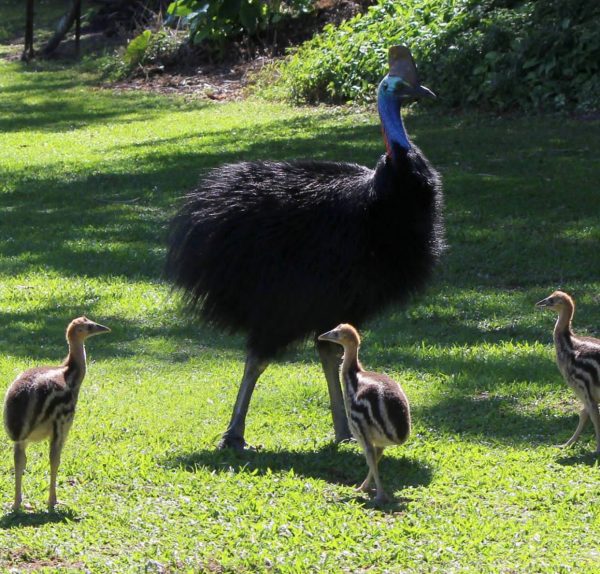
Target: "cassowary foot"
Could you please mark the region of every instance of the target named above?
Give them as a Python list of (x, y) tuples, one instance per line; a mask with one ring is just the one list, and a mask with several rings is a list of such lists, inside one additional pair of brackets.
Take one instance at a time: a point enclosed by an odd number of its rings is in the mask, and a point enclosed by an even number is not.
[(348, 431), (336, 433), (335, 438), (335, 444), (350, 442), (354, 441), (354, 439), (349, 430), (346, 430)]
[(21, 503), (17, 505), (15, 503), (11, 505), (11, 512), (15, 513), (30, 512), (34, 510), (33, 504), (26, 502), (25, 503)]
[(381, 505), (389, 503), (392, 499), (383, 491), (380, 491), (376, 496), (373, 501), (376, 505)]
[(218, 445), (218, 450), (232, 449), (238, 452), (250, 451), (257, 450), (246, 443), (245, 439), (241, 436), (237, 435), (228, 435), (226, 432), (222, 437)]
[(374, 490), (374, 488), (369, 486), (364, 486), (362, 484), (355, 488), (355, 491), (358, 493), (368, 493)]

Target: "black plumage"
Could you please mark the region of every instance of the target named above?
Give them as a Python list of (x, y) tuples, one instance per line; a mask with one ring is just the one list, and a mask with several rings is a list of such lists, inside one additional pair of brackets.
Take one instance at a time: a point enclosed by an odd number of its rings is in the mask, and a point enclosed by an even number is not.
[(291, 343), (339, 323), (341, 318), (358, 325), (393, 302), (401, 302), (424, 285), (441, 250), (441, 236), (439, 178), (416, 148), (401, 169), (394, 169), (384, 155), (374, 171), (355, 164), (316, 162), (249, 162), (223, 166), (210, 172), (199, 188), (190, 193), (174, 223), (168, 259), (168, 273), (184, 292), (192, 308), (207, 321), (230, 331), (247, 333), (248, 347), (262, 358), (270, 359)]
[[(388, 139), (388, 151), (373, 169), (350, 163), (306, 161), (280, 162), (245, 162), (221, 166), (211, 171), (187, 197), (172, 224), (166, 268), (168, 276), (182, 292), (191, 310), (208, 322), (228, 331), (247, 334), (248, 361), (240, 395), (224, 444), (243, 445), (243, 422), (254, 384), (268, 362), (291, 343), (312, 336), (344, 321), (359, 325), (394, 303), (401, 303), (424, 286), (443, 248), (442, 195), (440, 176), (414, 144), (405, 149)], [(348, 437), (338, 378), (339, 352), (330, 343), (320, 342), (318, 348), (329, 385), (337, 439)]]

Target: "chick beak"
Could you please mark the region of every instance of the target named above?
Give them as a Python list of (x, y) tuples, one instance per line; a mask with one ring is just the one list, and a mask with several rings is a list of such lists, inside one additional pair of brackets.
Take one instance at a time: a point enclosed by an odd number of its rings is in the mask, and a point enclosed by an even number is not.
[(94, 323), (92, 328), (93, 334), (99, 334), (106, 333), (111, 331), (111, 329), (107, 327), (100, 324)]
[(335, 330), (331, 330), (318, 336), (318, 340), (327, 341), (333, 341), (337, 340), (337, 333)]

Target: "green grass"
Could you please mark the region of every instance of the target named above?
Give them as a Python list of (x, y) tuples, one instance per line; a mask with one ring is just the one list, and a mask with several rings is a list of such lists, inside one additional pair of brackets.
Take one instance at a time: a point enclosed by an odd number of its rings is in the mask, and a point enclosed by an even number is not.
[(552, 315), (534, 312), (533, 303), (561, 286), (578, 300), (577, 330), (597, 335), (600, 323), (599, 160), (600, 125), (561, 118), (409, 116), (408, 130), (444, 174), (449, 250), (430, 290), (406, 309), (392, 310), (366, 326), (361, 357), (365, 365), (400, 379), (412, 403), (415, 431), (406, 446), (387, 451), (381, 466), (384, 483), (398, 502), (379, 510), (353, 488), (367, 472), (357, 445), (334, 446), (325, 384), (312, 348), (294, 348), (260, 380), (248, 419), (247, 438), (261, 450), (243, 456), (214, 450), (228, 420), (243, 366), (243, 342), (187, 320), (161, 277), (166, 225), (181, 195), (208, 167), (240, 159), (312, 157), (348, 160), (373, 165), (382, 150), (376, 114), (343, 108), (295, 108), (257, 101), (219, 105), (96, 89), (78, 72), (0, 63), (0, 376), (5, 386), (25, 367), (59, 361), (65, 353), (64, 328), (70, 319), (83, 313), (111, 327), (113, 332), (88, 344), (89, 368), (59, 474), (59, 511), (45, 512), (48, 479), (47, 444), (31, 445), (23, 489), (31, 510), (15, 516), (9, 512), (13, 486), (11, 447), (5, 435), (0, 438), (0, 569), (111, 572), (597, 572), (600, 566), (599, 473), (591, 430), (567, 453), (551, 446), (567, 439), (576, 426), (577, 405), (555, 368), (551, 345)]

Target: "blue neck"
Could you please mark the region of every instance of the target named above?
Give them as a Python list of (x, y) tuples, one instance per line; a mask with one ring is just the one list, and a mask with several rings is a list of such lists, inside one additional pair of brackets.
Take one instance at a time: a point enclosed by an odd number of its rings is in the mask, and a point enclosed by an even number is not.
[(412, 147), (410, 141), (404, 127), (401, 115), (401, 101), (396, 97), (383, 90), (383, 82), (379, 85), (378, 96), (378, 109), (381, 121), (388, 156), (395, 161), (400, 150), (407, 151)]

